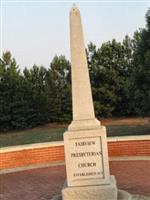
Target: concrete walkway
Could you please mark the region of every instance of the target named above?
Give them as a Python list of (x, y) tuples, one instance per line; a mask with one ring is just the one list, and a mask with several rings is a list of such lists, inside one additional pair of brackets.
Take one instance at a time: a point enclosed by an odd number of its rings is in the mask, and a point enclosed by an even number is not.
[[(65, 166), (50, 166), (52, 167), (47, 167), (39, 169), (35, 169), (18, 172), (0, 175), (0, 199), (3, 200), (49, 200), (55, 195), (60, 193), (66, 176), (65, 173)], [(111, 174), (115, 175), (117, 180), (118, 186), (119, 188), (127, 191), (133, 194), (139, 194), (147, 196), (150, 196), (150, 161), (142, 160), (120, 160), (118, 161), (110, 161), (110, 168)]]

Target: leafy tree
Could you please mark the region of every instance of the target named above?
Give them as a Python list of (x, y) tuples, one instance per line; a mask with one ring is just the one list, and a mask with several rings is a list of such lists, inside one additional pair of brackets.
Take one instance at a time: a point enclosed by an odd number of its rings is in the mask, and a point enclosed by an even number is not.
[(94, 44), (90, 43), (87, 50), (89, 66), (90, 73), (93, 91), (93, 95), (96, 113), (98, 117), (107, 116), (118, 115), (125, 114), (127, 105), (126, 104), (126, 98), (125, 89), (126, 81), (129, 75), (131, 66), (132, 55), (131, 42), (130, 37), (126, 36), (122, 44), (118, 42), (114, 39), (111, 42), (103, 43), (101, 47), (97, 49)]
[(28, 112), (26, 113), (26, 117), (28, 120), (28, 124), (30, 124), (30, 126), (35, 126), (48, 122), (48, 113), (47, 109), (48, 105), (47, 97), (45, 91), (45, 79), (47, 72), (47, 71), (43, 66), (39, 67), (35, 65), (29, 71), (26, 67), (23, 73), (24, 91), (25, 95), (25, 99), (27, 103), (26, 107), (28, 107)]
[(51, 105), (49, 108), (50, 109), (49, 111), (50, 115), (51, 113), (50, 120), (55, 122), (58, 121), (67, 121), (71, 119), (71, 87), (70, 68), (70, 63), (68, 62), (64, 56), (55, 56), (50, 65), (50, 67), (47, 74), (47, 81), (46, 79), (47, 90), (50, 90), (50, 94), (49, 92)]
[(20, 96), (17, 96), (18, 91), (20, 88), (20, 74), (19, 67), (16, 63), (15, 59), (13, 58), (12, 57), (10, 52), (5, 52), (0, 60), (0, 106), (0, 130), (2, 130), (6, 131), (10, 129), (17, 128), (18, 126), (18, 120), (20, 119), (21, 115), (18, 116), (18, 113), (19, 105), (21, 105), (21, 103), (19, 97)]
[(131, 94), (133, 97), (132, 108), (137, 114), (142, 115), (150, 115), (150, 9), (149, 9), (146, 15), (146, 27), (135, 32), (134, 37), (133, 43), (134, 45), (134, 52), (133, 56), (134, 60), (134, 66), (133, 71), (131, 77), (131, 82), (130, 86), (131, 90), (130, 96)]
[(5, 131), (25, 128), (32, 127), (50, 122), (62, 122), (67, 121), (71, 119), (71, 94), (70, 63), (66, 60), (64, 56), (55, 56), (48, 70), (41, 66), (40, 67), (35, 65), (30, 69), (25, 68), (22, 75), (19, 70), (19, 67), (16, 63), (15, 59), (13, 59), (10, 52), (5, 52), (0, 60), (0, 124), (0, 131)]

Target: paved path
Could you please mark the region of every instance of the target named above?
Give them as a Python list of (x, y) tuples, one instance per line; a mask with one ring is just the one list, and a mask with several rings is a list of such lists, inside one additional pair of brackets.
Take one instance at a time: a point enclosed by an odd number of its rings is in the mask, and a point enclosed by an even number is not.
[[(65, 166), (53, 166), (52, 167), (48, 167), (40, 169), (36, 169), (19, 172), (0, 175), (0, 200), (49, 200), (55, 195), (60, 193), (65, 179)], [(111, 174), (115, 174), (117, 181), (119, 189), (123, 189), (133, 194), (137, 193), (143, 195), (150, 196), (150, 161), (133, 161), (111, 161), (110, 164)]]

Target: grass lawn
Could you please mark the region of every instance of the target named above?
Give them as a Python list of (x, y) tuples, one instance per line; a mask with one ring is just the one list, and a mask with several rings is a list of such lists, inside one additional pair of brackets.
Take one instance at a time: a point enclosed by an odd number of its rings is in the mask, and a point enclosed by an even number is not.
[[(13, 132), (9, 132), (4, 134), (0, 134), (0, 147), (10, 146), (15, 145), (27, 144), (44, 142), (57, 141), (62, 141), (63, 139), (63, 133), (64, 133), (66, 129), (63, 125), (63, 127), (57, 126), (55, 128), (50, 126), (44, 126), (42, 127), (36, 128), (23, 131)], [(106, 125), (107, 131), (107, 136), (122, 136), (141, 135), (150, 135), (150, 123), (141, 123), (143, 124), (129, 123), (121, 124), (120, 121), (117, 125), (117, 123), (109, 123), (107, 122), (106, 124), (104, 123)]]
[(4, 134), (0, 134), (0, 147), (16, 145), (26, 144), (37, 143), (44, 142), (55, 141), (59, 141), (63, 140), (63, 134), (66, 129), (64, 128), (40, 128), (38, 129), (31, 129), (23, 131), (13, 132), (9, 133), (9, 132)]

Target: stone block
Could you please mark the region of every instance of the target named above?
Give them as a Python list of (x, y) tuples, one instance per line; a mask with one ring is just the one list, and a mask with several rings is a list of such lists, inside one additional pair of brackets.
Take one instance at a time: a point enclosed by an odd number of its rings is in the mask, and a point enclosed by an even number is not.
[(109, 168), (108, 159), (107, 145), (106, 134), (106, 130), (104, 126), (99, 126), (99, 128), (92, 130), (69, 131), (64, 134), (65, 155), (66, 165), (67, 178), (68, 186), (77, 186), (94, 185), (109, 184), (110, 182)]
[(117, 200), (117, 189), (116, 184), (115, 177), (111, 176), (110, 183), (111, 184), (101, 185), (86, 186), (78, 187), (68, 187), (67, 185), (63, 188), (62, 193), (62, 199), (65, 200)]

